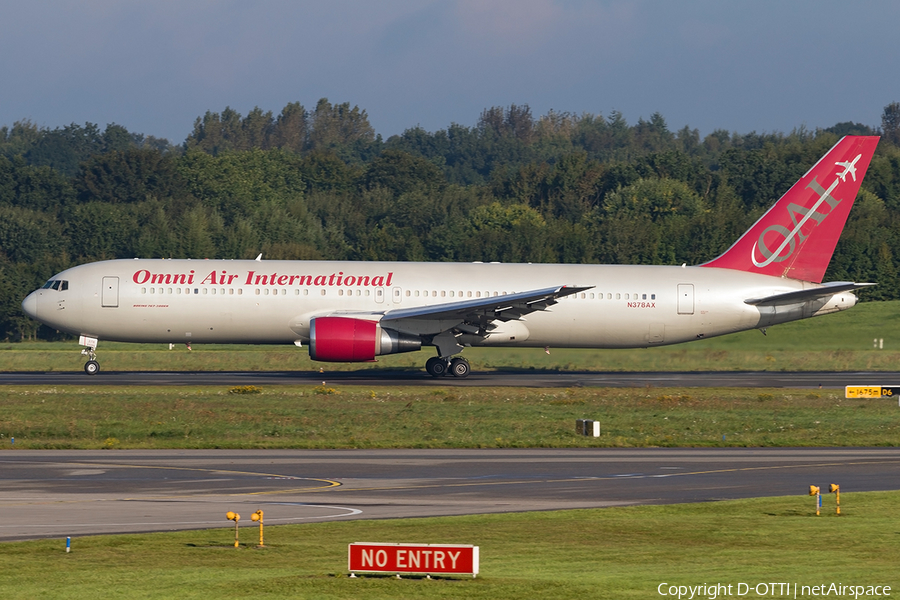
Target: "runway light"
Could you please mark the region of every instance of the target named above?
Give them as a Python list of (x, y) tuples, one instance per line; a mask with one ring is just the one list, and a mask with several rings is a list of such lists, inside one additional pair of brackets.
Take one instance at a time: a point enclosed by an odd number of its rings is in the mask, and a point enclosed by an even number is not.
[(820, 489), (818, 486), (810, 485), (809, 488), (809, 496), (816, 496), (816, 515), (819, 516), (821, 507), (821, 500)]
[(836, 496), (836, 515), (840, 515), (840, 486), (837, 484), (830, 484), (830, 493), (834, 493)]
[(263, 528), (263, 511), (260, 509), (251, 515), (251, 520), (255, 522), (258, 521), (259, 523), (259, 547), (264, 547)]
[(238, 523), (241, 518), (239, 514), (231, 511), (226, 512), (226, 518), (229, 520), (233, 520), (235, 524), (235, 538), (234, 547), (237, 548), (239, 547), (238, 531)]

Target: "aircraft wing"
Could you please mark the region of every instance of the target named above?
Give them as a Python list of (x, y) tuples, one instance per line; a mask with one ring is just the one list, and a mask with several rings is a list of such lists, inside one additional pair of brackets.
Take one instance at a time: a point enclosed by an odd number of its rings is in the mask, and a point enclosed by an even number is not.
[(774, 306), (794, 304), (822, 297), (832, 296), (841, 292), (853, 290), (875, 285), (876, 283), (832, 282), (818, 287), (775, 295), (762, 298), (745, 299), (744, 303), (756, 306)]
[(380, 322), (384, 323), (401, 320), (473, 321), (486, 322), (497, 320), (505, 321), (516, 320), (522, 316), (537, 311), (544, 310), (557, 303), (557, 299), (586, 290), (592, 287), (558, 286), (560, 287), (548, 288), (466, 301), (418, 307), (388, 310)]

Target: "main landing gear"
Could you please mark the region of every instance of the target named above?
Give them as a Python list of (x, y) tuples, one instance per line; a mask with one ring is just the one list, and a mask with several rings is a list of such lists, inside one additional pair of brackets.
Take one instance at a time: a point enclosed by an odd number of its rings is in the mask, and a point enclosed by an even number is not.
[(443, 358), (436, 356), (428, 359), (425, 366), (427, 373), (436, 378), (449, 374), (461, 378), (468, 377), (470, 370), (470, 366), (468, 361), (464, 358), (459, 356), (451, 359)]

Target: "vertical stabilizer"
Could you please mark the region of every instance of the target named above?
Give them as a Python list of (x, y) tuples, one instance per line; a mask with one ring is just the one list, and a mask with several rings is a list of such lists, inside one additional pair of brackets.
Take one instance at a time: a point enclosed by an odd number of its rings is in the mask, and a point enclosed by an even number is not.
[(878, 136), (846, 136), (836, 144), (730, 248), (719, 257), (700, 266), (726, 268), (819, 283), (821, 282), (879, 140)]

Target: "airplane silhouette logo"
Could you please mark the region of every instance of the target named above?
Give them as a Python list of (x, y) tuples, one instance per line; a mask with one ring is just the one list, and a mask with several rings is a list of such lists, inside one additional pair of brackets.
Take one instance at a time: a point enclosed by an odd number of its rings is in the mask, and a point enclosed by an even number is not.
[(846, 181), (846, 177), (849, 173), (852, 177), (853, 181), (856, 181), (856, 166), (857, 161), (861, 158), (861, 154), (856, 156), (852, 161), (839, 161), (834, 164), (844, 168), (844, 171), (836, 175), (841, 179), (842, 183)]

